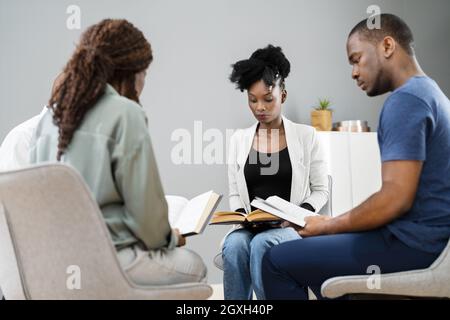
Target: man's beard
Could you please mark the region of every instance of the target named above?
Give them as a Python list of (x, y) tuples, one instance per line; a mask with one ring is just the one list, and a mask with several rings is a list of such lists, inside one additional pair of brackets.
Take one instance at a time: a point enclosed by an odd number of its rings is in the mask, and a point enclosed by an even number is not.
[(392, 90), (390, 76), (380, 68), (375, 78), (374, 84), (370, 90), (366, 92), (367, 96), (372, 97), (378, 96), (386, 93)]

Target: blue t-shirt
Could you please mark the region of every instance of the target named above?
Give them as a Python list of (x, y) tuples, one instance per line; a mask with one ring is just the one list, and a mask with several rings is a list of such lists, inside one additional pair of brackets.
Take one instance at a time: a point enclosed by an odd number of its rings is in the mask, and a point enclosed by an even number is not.
[(378, 136), (382, 162), (396, 160), (416, 160), (423, 161), (423, 166), (415, 199), (412, 208), (406, 213), (385, 227), (405, 244), (416, 249), (432, 253), (440, 253), (449, 241), (450, 235), (450, 101), (433, 80), (427, 77), (413, 77), (391, 94), (384, 104), (380, 117)]

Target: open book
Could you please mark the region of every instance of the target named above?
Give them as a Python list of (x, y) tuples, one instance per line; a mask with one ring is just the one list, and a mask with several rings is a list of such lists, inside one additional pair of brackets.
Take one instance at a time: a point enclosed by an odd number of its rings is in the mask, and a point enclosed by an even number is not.
[(258, 223), (263, 222), (263, 223), (279, 221), (281, 220), (280, 218), (264, 211), (258, 209), (247, 214), (239, 212), (227, 211), (215, 212), (210, 224), (212, 225), (217, 224), (239, 224), (254, 223)]
[(183, 236), (188, 236), (202, 233), (204, 229), (210, 220), (212, 215), (220, 201), (222, 196), (217, 194), (212, 191), (208, 191), (189, 200), (183, 197), (177, 196), (166, 196), (169, 212), (169, 221), (172, 228), (178, 228)]
[(291, 222), (303, 228), (306, 224), (304, 218), (308, 216), (317, 216), (318, 214), (305, 209), (301, 207), (287, 201), (277, 196), (272, 196), (264, 200), (259, 198), (255, 198), (251, 203), (252, 206), (276, 216), (282, 219)]

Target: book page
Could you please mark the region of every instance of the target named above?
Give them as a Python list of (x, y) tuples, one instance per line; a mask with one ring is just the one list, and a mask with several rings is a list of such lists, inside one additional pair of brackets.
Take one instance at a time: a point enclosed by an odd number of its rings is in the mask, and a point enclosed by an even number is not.
[(182, 234), (187, 234), (195, 232), (197, 226), (208, 204), (210, 198), (214, 191), (209, 191), (190, 200), (183, 209), (178, 218), (173, 226), (174, 228), (178, 228)]
[(222, 195), (219, 195), (213, 192), (212, 192), (207, 205), (204, 211), (202, 217), (201, 215), (200, 220), (197, 224), (197, 229), (193, 232), (198, 234), (203, 232), (206, 227), (208, 223), (211, 219), (213, 215), (214, 211), (217, 207), (219, 203), (222, 198)]
[(293, 223), (304, 228), (305, 224), (304, 217), (309, 216), (317, 215), (317, 214), (305, 209), (295, 205), (281, 198), (276, 196), (273, 196), (266, 199), (268, 200), (256, 199), (250, 203), (255, 207), (270, 213), (279, 217), (285, 220)]
[(172, 228), (175, 228), (175, 226), (181, 215), (182, 211), (189, 201), (185, 198), (180, 196), (165, 196), (168, 206), (168, 212), (169, 222)]
[(216, 216), (240, 216), (244, 217), (247, 215), (244, 213), (232, 211), (220, 211), (213, 214)]
[(248, 214), (247, 219), (248, 221), (253, 222), (269, 221), (273, 221), (280, 220), (280, 218), (268, 212), (264, 211), (260, 209), (258, 209)]
[(286, 215), (280, 210), (272, 205), (268, 203), (264, 200), (260, 199), (256, 199), (251, 202), (251, 204), (252, 206), (257, 208), (286, 220)]
[(280, 209), (285, 213), (292, 216), (298, 217), (304, 220), (305, 217), (310, 216), (317, 216), (318, 214), (303, 208), (285, 200), (277, 196), (272, 196), (268, 198), (265, 201), (271, 204)]
[(210, 224), (212, 225), (217, 224), (229, 224), (234, 225), (232, 224), (237, 224), (245, 222), (245, 217), (240, 215), (220, 215), (218, 216), (214, 216), (212, 219)]

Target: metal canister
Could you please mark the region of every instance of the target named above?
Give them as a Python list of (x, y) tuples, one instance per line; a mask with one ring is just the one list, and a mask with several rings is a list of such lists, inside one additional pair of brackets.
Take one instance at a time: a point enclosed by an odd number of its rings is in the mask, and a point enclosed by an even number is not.
[(342, 121), (334, 123), (333, 124), (333, 131), (354, 132), (370, 132), (370, 128), (368, 125), (368, 121), (362, 120), (344, 120), (346, 121)]

